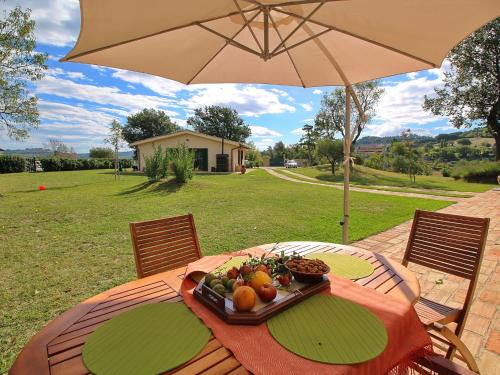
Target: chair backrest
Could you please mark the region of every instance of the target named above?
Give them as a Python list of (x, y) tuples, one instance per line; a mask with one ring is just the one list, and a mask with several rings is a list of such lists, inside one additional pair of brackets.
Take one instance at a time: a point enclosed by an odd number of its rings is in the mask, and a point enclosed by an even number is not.
[(138, 278), (141, 278), (184, 266), (202, 257), (194, 222), (192, 214), (182, 216), (174, 217), (148, 221), (130, 223), (130, 229), (135, 256)]
[(406, 266), (410, 262), (470, 280), (469, 287), (459, 321), (464, 321), (467, 315), (471, 299), (475, 289), (486, 242), (490, 219), (470, 217), (417, 210), (414, 219), (409, 239), (402, 263)]

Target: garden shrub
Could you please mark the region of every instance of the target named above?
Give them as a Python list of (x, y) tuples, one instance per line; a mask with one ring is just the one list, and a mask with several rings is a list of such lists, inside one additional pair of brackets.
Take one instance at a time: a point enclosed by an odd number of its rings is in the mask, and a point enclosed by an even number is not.
[[(95, 158), (87, 159), (72, 159), (52, 157), (50, 158), (44, 158), (40, 159), (42, 167), (45, 172), (56, 171), (70, 171), (81, 170), (104, 169), (114, 169), (114, 159), (99, 159)], [(132, 164), (132, 160), (128, 159), (121, 159), (120, 162), (123, 168), (130, 168)]]
[(25, 171), (26, 163), (25, 158), (19, 156), (9, 155), (0, 155), (0, 173), (19, 173)]
[(451, 172), (449, 168), (445, 167), (442, 170), (442, 176), (445, 177), (449, 177), (451, 176)]
[(163, 152), (162, 146), (157, 146), (159, 147), (154, 147), (153, 153), (151, 157), (145, 157), (145, 173), (150, 181), (158, 181), (163, 178), (167, 177), (168, 171), (169, 157), (167, 152)]
[(178, 183), (185, 183), (193, 177), (194, 157), (194, 151), (189, 149), (185, 144), (181, 144), (177, 147), (169, 150), (169, 157), (171, 164), (172, 170), (175, 176)]
[(471, 162), (467, 163), (463, 162), (458, 164), (453, 168), (451, 172), (451, 176), (456, 179), (460, 179), (461, 178), (468, 182), (491, 183), (497, 183), (497, 176), (500, 175), (500, 162)]

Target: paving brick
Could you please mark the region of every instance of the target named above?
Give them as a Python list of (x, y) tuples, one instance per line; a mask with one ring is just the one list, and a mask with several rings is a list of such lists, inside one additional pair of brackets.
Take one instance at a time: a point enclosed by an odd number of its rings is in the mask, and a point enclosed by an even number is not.
[[(445, 208), (440, 212), (469, 216), (490, 217), (490, 226), (485, 251), (476, 289), (475, 296), (462, 338), (471, 351), (475, 354), (482, 374), (490, 375), (500, 375), (499, 335), (500, 329), (500, 313), (496, 310), (500, 303), (500, 192), (490, 191), (483, 193), (477, 194), (472, 198), (462, 200), (458, 203)], [(418, 265), (410, 264), (408, 268), (417, 275), (421, 286), (421, 294), (437, 301), (445, 303), (449, 306), (458, 308), (462, 307), (468, 287), (468, 281), (452, 275), (445, 275), (441, 273)], [(389, 258), (400, 262), (405, 251), (412, 220), (363, 240), (360, 244), (371, 251), (379, 253)], [(443, 284), (435, 284), (436, 279), (443, 279)], [(352, 245), (357, 246), (358, 242)]]
[(486, 344), (486, 349), (493, 352), (497, 354), (500, 354), (500, 331), (492, 331), (490, 334)]

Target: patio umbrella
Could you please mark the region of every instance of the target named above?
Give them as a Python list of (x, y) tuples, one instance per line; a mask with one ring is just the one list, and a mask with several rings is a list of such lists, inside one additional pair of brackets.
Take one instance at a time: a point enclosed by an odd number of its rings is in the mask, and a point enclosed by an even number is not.
[(350, 128), (350, 98), (354, 100), (359, 112), (363, 113), (351, 85), (360, 82), (393, 75), (439, 67), (449, 50), (474, 30), (500, 15), (500, 1), (496, 0), (218, 0), (109, 0), (103, 1), (81, 0), (81, 32), (76, 45), (62, 61), (86, 63), (147, 73), (175, 80), (186, 84), (207, 83), (255, 83), (309, 87), (342, 85), (346, 87), (346, 125), (344, 141), (344, 219), (343, 242), (348, 243), (349, 207), (349, 164), (351, 143), (354, 132)]

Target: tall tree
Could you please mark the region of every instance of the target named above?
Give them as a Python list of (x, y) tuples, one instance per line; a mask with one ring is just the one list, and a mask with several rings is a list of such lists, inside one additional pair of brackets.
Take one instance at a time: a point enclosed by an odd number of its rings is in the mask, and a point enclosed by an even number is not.
[(194, 115), (187, 120), (188, 125), (191, 125), (195, 131), (209, 135), (231, 140), (237, 142), (244, 142), (251, 134), (251, 130), (249, 126), (245, 124), (243, 119), (238, 114), (235, 110), (227, 107), (217, 106), (208, 106), (196, 109)]
[(152, 109), (143, 109), (143, 110), (127, 117), (127, 122), (122, 131), (123, 138), (128, 144), (141, 140), (157, 136), (169, 134), (179, 130), (181, 128), (174, 122), (170, 118), (164, 111)]
[(39, 115), (37, 107), (37, 97), (29, 92), (31, 83), (42, 78), (47, 67), (45, 63), (48, 55), (35, 52), (36, 41), (34, 34), (35, 22), (30, 19), (31, 10), (16, 7), (0, 20), (0, 127), (5, 129), (9, 137), (16, 140), (22, 140), (29, 137), (29, 131), (39, 125)]
[[(346, 103), (345, 90), (339, 88), (329, 93), (325, 93), (321, 101), (321, 107), (315, 118), (315, 131), (318, 136), (333, 139), (336, 132), (340, 132), (344, 137), (345, 121), (345, 111)], [(362, 109), (365, 115), (364, 117), (359, 115), (357, 108), (351, 100), (351, 124), (357, 125), (357, 131), (353, 138), (352, 144), (355, 144), (367, 124), (376, 115), (376, 109), (384, 91), (379, 85), (379, 81), (370, 81), (353, 85), (353, 88), (359, 100)]]
[(109, 131), (108, 136), (105, 140), (105, 142), (113, 146), (114, 150), (115, 166), (115, 181), (119, 176), (119, 172), (120, 168), (119, 163), (119, 151), (123, 144), (123, 129), (121, 125), (117, 120), (113, 120), (110, 126), (110, 130)]
[(314, 127), (311, 125), (308, 124), (304, 125), (302, 129), (303, 131), (303, 135), (300, 142), (307, 146), (308, 154), (309, 166), (313, 165), (312, 164), (312, 149), (314, 145), (313, 138), (313, 131)]
[(496, 145), (496, 160), (500, 160), (500, 18), (497, 18), (469, 36), (451, 51), (447, 57), (451, 65), (450, 71), (444, 71), (444, 87), (435, 89), (436, 97), (426, 97), (422, 108), (436, 115), (447, 116), (455, 128), (467, 127), (486, 124), (489, 131), (495, 139)]
[(316, 144), (316, 152), (319, 158), (325, 157), (331, 165), (331, 170), (333, 175), (335, 172), (335, 165), (338, 161), (342, 160), (343, 154), (343, 142), (339, 140), (335, 139), (325, 138), (321, 138), (323, 139), (318, 140)]

